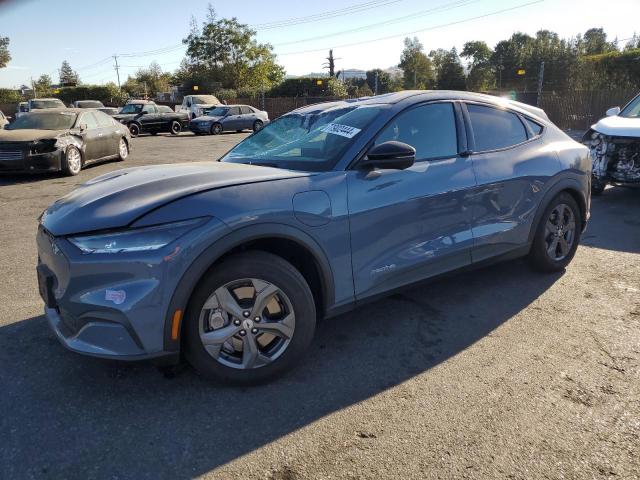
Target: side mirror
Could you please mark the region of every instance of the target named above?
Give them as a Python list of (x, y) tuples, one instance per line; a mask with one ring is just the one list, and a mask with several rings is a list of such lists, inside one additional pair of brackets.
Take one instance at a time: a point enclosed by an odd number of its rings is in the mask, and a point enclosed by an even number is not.
[(414, 147), (405, 143), (396, 141), (388, 141), (372, 147), (368, 152), (365, 159), (361, 165), (367, 167), (371, 167), (383, 169), (406, 169), (414, 164), (416, 151)]
[(621, 109), (619, 106), (618, 106), (610, 108), (606, 112), (606, 116), (616, 116), (620, 113)]
[(79, 128), (80, 132), (83, 132), (87, 130), (87, 124), (83, 124), (85, 123), (81, 124), (80, 123)]

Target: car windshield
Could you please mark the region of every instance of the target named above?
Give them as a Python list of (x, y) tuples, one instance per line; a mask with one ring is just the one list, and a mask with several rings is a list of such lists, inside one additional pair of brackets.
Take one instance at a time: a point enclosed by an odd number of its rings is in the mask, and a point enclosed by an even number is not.
[(209, 116), (225, 116), (229, 109), (226, 107), (217, 107), (206, 111), (205, 114)]
[(220, 103), (216, 97), (212, 95), (200, 95), (196, 96), (192, 96), (192, 103), (198, 105), (212, 104), (216, 104)]
[(76, 102), (78, 108), (104, 108), (104, 105), (99, 101), (93, 101), (90, 100), (86, 101), (80, 101)]
[(351, 105), (332, 108), (318, 112), (292, 113), (279, 118), (239, 144), (220, 160), (224, 162), (245, 163), (263, 165), (295, 170), (310, 171), (325, 171), (332, 168), (346, 149), (358, 135), (381, 111), (380, 106), (356, 106)]
[(640, 118), (640, 95), (638, 95), (622, 110), (619, 116), (630, 118)]
[(122, 107), (120, 113), (125, 114), (135, 113), (139, 113), (141, 112), (143, 108), (143, 104), (126, 104), (126, 105)]
[(47, 113), (27, 114), (19, 117), (14, 122), (7, 126), (7, 130), (33, 129), (44, 130), (63, 130), (72, 128), (76, 120), (77, 114), (70, 112), (53, 112)]
[(55, 99), (53, 100), (31, 100), (31, 109), (38, 109), (59, 108), (64, 108), (65, 106), (63, 102), (59, 100)]

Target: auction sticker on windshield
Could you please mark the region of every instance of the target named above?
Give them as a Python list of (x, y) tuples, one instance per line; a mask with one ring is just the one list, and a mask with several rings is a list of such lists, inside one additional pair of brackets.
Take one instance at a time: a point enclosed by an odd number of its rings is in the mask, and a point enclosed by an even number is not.
[(328, 123), (321, 131), (341, 136), (348, 138), (352, 138), (362, 130), (360, 129), (346, 125), (339, 124), (333, 123)]

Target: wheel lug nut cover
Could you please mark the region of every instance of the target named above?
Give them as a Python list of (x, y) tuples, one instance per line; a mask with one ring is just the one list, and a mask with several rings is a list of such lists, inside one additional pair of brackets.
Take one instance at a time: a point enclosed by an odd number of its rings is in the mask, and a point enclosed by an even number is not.
[(245, 336), (246, 335), (246, 331), (244, 330), (240, 330), (239, 333), (241, 336)]
[(254, 327), (255, 328), (252, 328), (251, 332), (254, 334), (258, 333), (258, 329)]
[(249, 317), (250, 313), (249, 311), (244, 311), (243, 314), (244, 317)]
[(235, 320), (234, 321), (234, 325), (239, 326), (241, 323), (242, 322), (238, 319), (237, 319)]
[(260, 322), (261, 320), (262, 319), (258, 316), (257, 315), (254, 319), (255, 322)]

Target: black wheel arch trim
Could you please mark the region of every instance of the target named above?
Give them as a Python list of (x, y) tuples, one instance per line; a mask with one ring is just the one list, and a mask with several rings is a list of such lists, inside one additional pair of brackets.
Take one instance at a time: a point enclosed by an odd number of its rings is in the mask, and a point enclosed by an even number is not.
[[(570, 172), (566, 172), (549, 182), (553, 182), (548, 188), (541, 201), (534, 217), (529, 234), (528, 240), (530, 245), (532, 243), (540, 220), (546, 209), (555, 196), (564, 191), (569, 191), (577, 195), (579, 200), (577, 203), (581, 211), (580, 214), (582, 225), (582, 232), (586, 228), (586, 224), (588, 219), (587, 212), (589, 205), (588, 198), (585, 197), (583, 179), (584, 174), (579, 174)], [(587, 191), (586, 195), (591, 194)]]
[(233, 230), (207, 247), (190, 265), (180, 279), (172, 295), (164, 320), (164, 351), (171, 352), (178, 351), (180, 347), (184, 320), (180, 326), (181, 334), (177, 340), (171, 339), (172, 321), (174, 312), (180, 309), (183, 313), (183, 320), (190, 297), (192, 293), (205, 273), (222, 257), (235, 248), (255, 240), (279, 238), (295, 242), (312, 254), (320, 275), (323, 303), (321, 307), (322, 311), (329, 309), (335, 302), (333, 273), (327, 257), (324, 251), (312, 237), (297, 228), (285, 224), (269, 223), (243, 227)]

